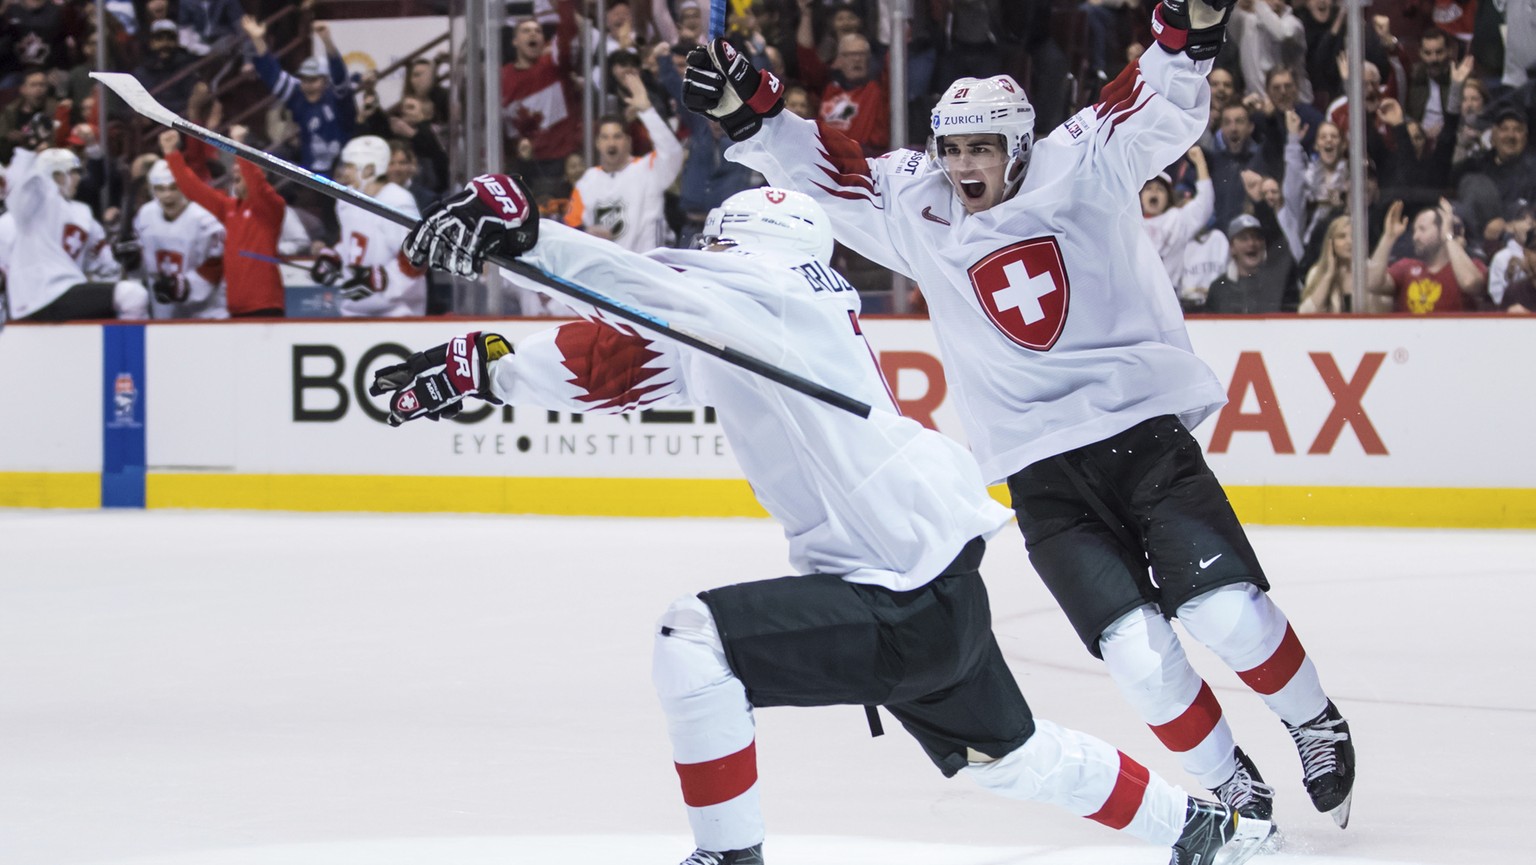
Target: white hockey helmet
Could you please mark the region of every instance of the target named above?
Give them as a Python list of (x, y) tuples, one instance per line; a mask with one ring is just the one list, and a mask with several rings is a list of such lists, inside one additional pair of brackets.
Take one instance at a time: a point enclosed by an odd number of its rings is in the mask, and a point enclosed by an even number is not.
[(702, 235), (704, 243), (729, 242), (747, 249), (786, 249), (810, 255), (823, 264), (831, 263), (833, 240), (829, 218), (821, 205), (804, 193), (770, 187), (760, 187), (736, 193), (708, 213)]
[[(342, 149), (339, 160), (343, 164), (351, 164), (356, 167), (358, 181), (384, 178), (391, 158), (391, 152), (388, 144), (383, 138), (372, 135), (364, 135), (352, 139)], [(375, 169), (371, 175), (367, 174), (364, 169), (370, 165)]]
[(48, 148), (39, 153), (36, 160), (38, 170), (47, 174), (66, 173), (81, 169), (82, 165), (78, 157), (73, 151), (62, 148)]
[(147, 181), (151, 187), (176, 186), (176, 180), (167, 162), (163, 160), (157, 160), (150, 168), (147, 174)]
[(1023, 89), (1010, 75), (1000, 75), (984, 79), (965, 77), (952, 83), (932, 110), (931, 123), (930, 157), (946, 169), (941, 140), (946, 135), (973, 134), (996, 134), (1002, 137), (1005, 154), (1010, 161), (1005, 174), (1005, 195), (1013, 193), (1027, 172), (1034, 136), (1035, 112)]

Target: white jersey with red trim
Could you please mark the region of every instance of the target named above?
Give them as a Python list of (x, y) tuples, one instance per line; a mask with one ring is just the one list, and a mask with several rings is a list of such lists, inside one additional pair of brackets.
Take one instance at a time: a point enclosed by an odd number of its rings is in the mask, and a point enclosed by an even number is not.
[[(400, 253), (409, 229), (390, 220), (343, 201), (337, 201), (337, 208), (340, 236), (337, 251), (344, 265), (343, 282), (351, 277), (350, 267), (383, 267), (386, 276), (384, 290), (359, 300), (338, 299), (337, 306), (342, 317), (400, 317), (425, 315), (426, 281), (423, 270), (413, 267)], [(372, 197), (419, 220), (420, 214), (413, 196), (401, 186), (390, 182)]]
[(19, 320), (47, 306), (74, 286), (95, 278), (116, 279), (119, 269), (111, 255), (104, 230), (85, 203), (66, 200), (52, 176), (35, 170), (36, 154), (24, 149), (17, 149), (7, 175), (7, 218), (12, 221), (6, 250), (0, 256), (6, 261), (10, 316)]
[[(974, 460), (957, 442), (899, 415), (858, 321), (859, 295), (842, 277), (809, 256), (781, 256), (736, 250), (716, 252), (663, 249), (641, 256), (546, 219), (536, 247), (523, 260), (648, 312), (706, 339), (714, 339), (875, 406), (867, 420), (620, 321), (561, 295), (588, 320), (545, 331), (519, 342), (514, 353), (492, 364), (493, 391), (508, 403), (578, 411), (612, 413), (658, 406), (714, 406), (733, 452), (759, 501), (783, 526), (790, 545), (790, 563), (800, 573), (827, 573), (900, 591), (921, 587), (941, 572), (971, 538), (994, 535), (1012, 515), (988, 495)], [(527, 284), (511, 271), (502, 271), (513, 282)]]
[(185, 302), (168, 304), (152, 301), (153, 317), (157, 319), (193, 318), (220, 319), (229, 317), (222, 278), (225, 230), (221, 222), (208, 211), (194, 202), (189, 202), (175, 220), (166, 220), (163, 206), (153, 198), (141, 207), (135, 217), (134, 226), (141, 243), (146, 281), (152, 282), (156, 275), (181, 276), (187, 281), (188, 298)]
[(638, 115), (655, 145), (651, 153), (634, 159), (617, 173), (610, 173), (597, 166), (590, 167), (577, 182), (573, 191), (566, 223), (571, 226), (598, 227), (610, 232), (612, 241), (633, 252), (646, 252), (665, 244), (664, 193), (675, 181), (682, 168), (685, 151), (676, 136), (653, 108)]
[(766, 121), (759, 134), (727, 151), (728, 157), (760, 171), (771, 184), (809, 193), (829, 211), (837, 239), (866, 257), (917, 280), (928, 303), (947, 376), (971, 445), (988, 480), (1000, 480), (1037, 461), (1108, 437), (1151, 417), (1175, 413), (1191, 428), (1226, 401), (1223, 390), (1212, 371), (1192, 353), (1182, 315), (1164, 267), (1143, 228), (1138, 192), (1145, 181), (1189, 150), (1208, 120), (1209, 89), (1204, 76), (1210, 65), (1153, 47), (1102, 91), (1103, 101), (1077, 113), (1034, 148), (1027, 176), (1014, 197), (978, 215), (966, 214), (944, 172), (919, 152), (899, 151), (866, 161), (855, 142), (786, 112)]

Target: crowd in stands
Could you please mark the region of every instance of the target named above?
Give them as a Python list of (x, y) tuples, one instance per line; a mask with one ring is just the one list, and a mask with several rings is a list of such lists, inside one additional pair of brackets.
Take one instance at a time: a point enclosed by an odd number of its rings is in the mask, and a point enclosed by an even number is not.
[[(283, 315), (281, 263), (298, 255), (336, 295), (343, 315), (448, 313), (448, 293), (398, 258), (398, 237), (314, 192), (263, 174), (193, 139), (162, 136), (113, 99), (103, 119), (102, 92), (88, 76), (105, 44), (107, 68), (134, 73), (170, 110), (419, 214), (450, 190), (448, 55), (427, 53), (398, 68), (401, 97), (381, 105), (376, 76), (350, 74), (326, 23), (327, 4), (234, 0), (105, 0), (106, 38), (98, 40), (95, 3), (84, 0), (0, 0), (0, 161), (13, 188), (30, 172), (79, 165), (61, 192), (84, 204), (77, 229), (95, 248), (68, 250), (78, 270), (58, 297), (31, 297), (26, 306), (42, 318), (124, 313), (125, 281), (143, 284), (156, 317)], [(1210, 123), (1196, 148), (1145, 184), (1141, 197), (1145, 225), (1187, 312), (1226, 313), (1536, 311), (1536, 157), (1528, 142), (1530, 112), (1536, 108), (1536, 4), (1514, 0), (1378, 0), (1365, 10), (1365, 141), (1349, 141), (1342, 0), (1238, 0), (1210, 82)], [(711, 208), (762, 178), (725, 158), (730, 141), (715, 122), (681, 108), (681, 75), (688, 51), (706, 39), (708, 0), (610, 0), (600, 21), (588, 0), (508, 0), (499, 79), (506, 169), (527, 177), (544, 214), (636, 250), (694, 243)], [(909, 24), (895, 34), (891, 0), (730, 0), (729, 38), (753, 63), (786, 81), (786, 109), (846, 133), (872, 158), (896, 147), (926, 147), (928, 113), (943, 88), (956, 77), (1010, 74), (1030, 92), (1042, 136), (1087, 105), (1136, 59), (1149, 37), (1143, 0), (911, 0)], [(1349, 154), (1367, 156), (1367, 307), (1354, 309), (1349, 212)], [(839, 247), (835, 263), (879, 310), (891, 295), (891, 274)], [(891, 140), (890, 76), (904, 75), (908, 122), (905, 134)], [(592, 166), (583, 160), (583, 95), (589, 86), (598, 103)], [(0, 247), (8, 247), (30, 216), (14, 212), (0, 218)], [(162, 236), (186, 212), (184, 250)], [(529, 294), (522, 298), (524, 314), (559, 313)], [(905, 40), (905, 67), (892, 69), (894, 38)], [(422, 0), (422, 14), (443, 14), (446, 4)], [(0, 272), (17, 259), (14, 250), (0, 248)], [(583, 69), (584, 46), (605, 62)], [(17, 160), (17, 150), (54, 156)], [(309, 56), (311, 33), (324, 48)]]

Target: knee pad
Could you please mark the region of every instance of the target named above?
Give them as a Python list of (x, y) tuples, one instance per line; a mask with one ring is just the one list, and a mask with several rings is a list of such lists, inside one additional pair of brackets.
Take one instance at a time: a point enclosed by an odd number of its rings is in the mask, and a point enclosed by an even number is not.
[(1286, 626), (1285, 617), (1263, 592), (1251, 584), (1237, 584), (1220, 587), (1185, 603), (1178, 610), (1178, 617), (1189, 633), (1229, 663), (1261, 663), (1274, 648)]
[(114, 285), (113, 302), (114, 310), (118, 319), (146, 319), (149, 314), (149, 292), (142, 283), (134, 280), (121, 280)]
[(1145, 605), (1126, 614), (1106, 628), (1100, 639), (1100, 650), (1112, 679), (1123, 688), (1160, 689), (1172, 661), (1175, 666), (1187, 666), (1182, 647), (1170, 624), (1154, 605)]
[(653, 654), (653, 682), (663, 701), (681, 698), (705, 689), (732, 675), (725, 657), (722, 641), (710, 609), (696, 596), (687, 596), (674, 601), (658, 621)]

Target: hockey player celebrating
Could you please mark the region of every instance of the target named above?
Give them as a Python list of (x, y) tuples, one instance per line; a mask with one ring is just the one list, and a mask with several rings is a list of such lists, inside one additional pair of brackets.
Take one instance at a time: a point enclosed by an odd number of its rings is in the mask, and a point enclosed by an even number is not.
[(48, 321), (115, 318), (142, 319), (148, 314), (148, 291), (137, 281), (118, 279), (120, 269), (112, 256), (105, 232), (86, 204), (72, 199), (80, 180), (81, 162), (70, 149), (51, 148), (36, 152), (17, 148), (7, 175), (7, 212), (0, 219), (0, 261), (6, 270), (10, 319)]
[(153, 317), (157, 319), (191, 318), (220, 319), (229, 317), (222, 282), (225, 229), (219, 220), (201, 206), (188, 200), (178, 187), (169, 165), (163, 160), (154, 162), (146, 175), (153, 199), (140, 208), (134, 219), (134, 229), (142, 246), (143, 261), (153, 298)]
[[(343, 317), (386, 317), (419, 316), (425, 314), (426, 284), (423, 271), (409, 263), (400, 252), (407, 229), (345, 201), (335, 204), (342, 238), (336, 249), (323, 249), (316, 257), (311, 274), (318, 284), (336, 287), (343, 294), (337, 308)], [(389, 180), (387, 175), (391, 154), (388, 143), (378, 136), (367, 135), (351, 139), (341, 151), (337, 180), (413, 217), (420, 215), (413, 195)]]
[(1034, 142), (1034, 111), (1018, 84), (1006, 76), (954, 81), (933, 111), (930, 153), (898, 151), (867, 161), (854, 141), (783, 111), (779, 80), (755, 69), (721, 39), (690, 54), (684, 103), (719, 120), (737, 144), (727, 156), (761, 172), (773, 184), (810, 193), (830, 211), (839, 242), (922, 285), (968, 439), (988, 481), (1006, 479), (1033, 564), (1092, 654), (1101, 658), (1127, 699), (1194, 777), (1226, 803), (1267, 819), (1274, 795), (1235, 742), (1214, 694), (1191, 667), (1168, 620), (1175, 616), (1264, 699), (1294, 737), (1312, 804), (1346, 826), (1355, 770), (1349, 727), (1326, 694), (1297, 634), (1267, 594), (1267, 579), (1220, 485), (1188, 431), (1226, 401), (1219, 381), (1193, 353), (1166, 271), (1144, 233), (1138, 195), (1143, 183), (1194, 145), (1208, 117), (1207, 71), (1223, 40), (1231, 0), (1162, 0), (1152, 19), (1157, 44), (1101, 91), (1101, 102), (1076, 114), (1041, 142)]
[(962, 772), (1000, 796), (1049, 802), (1149, 841), (1174, 847), (1173, 863), (1207, 863), (1223, 845), (1241, 862), (1269, 829), (1220, 804), (1193, 799), (1101, 740), (1032, 717), (991, 633), (986, 591), (977, 571), (987, 539), (1005, 525), (1010, 514), (987, 495), (975, 462), (959, 444), (898, 414), (858, 324), (859, 294), (828, 266), (833, 244), (825, 212), (806, 195), (771, 188), (739, 192), (710, 215), (705, 251), (661, 249), (640, 256), (555, 222), (540, 223), (527, 189), (511, 177), (487, 174), (431, 214), (405, 242), (410, 259), (474, 278), (487, 251), (513, 255), (716, 340), (825, 383), (876, 408), (866, 420), (662, 339), (607, 323), (599, 311), (574, 302), (588, 320), (538, 333), (513, 350), (499, 335), (473, 333), (378, 372), (374, 393), (392, 391), (391, 422), (452, 416), (466, 397), (574, 411), (620, 412), (667, 404), (711, 405), (759, 501), (784, 527), (797, 577), (731, 585), (677, 600), (662, 616), (654, 642), (653, 677), (664, 711), (697, 849), (684, 865), (761, 865), (764, 834), (758, 794), (753, 708), (767, 706), (882, 705), (900, 720), (946, 777)]

